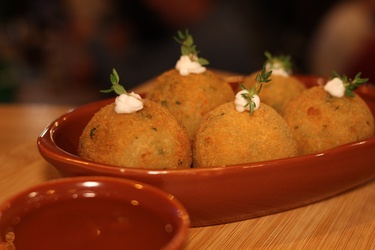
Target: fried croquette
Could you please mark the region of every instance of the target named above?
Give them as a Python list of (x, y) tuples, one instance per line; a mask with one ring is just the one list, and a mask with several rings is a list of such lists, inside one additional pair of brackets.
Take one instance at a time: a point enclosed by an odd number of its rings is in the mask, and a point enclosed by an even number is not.
[(152, 90), (148, 93), (147, 98), (160, 104), (168, 108), (172, 113), (187, 129), (190, 139), (192, 140), (202, 118), (209, 111), (224, 103), (228, 102), (234, 98), (234, 93), (231, 86), (215, 73), (209, 70), (199, 74), (190, 74), (187, 76), (182, 76), (176, 69), (172, 69), (157, 77)]
[(297, 144), (288, 126), (280, 115), (273, 109), (267, 105), (262, 103), (256, 111), (251, 115), (247, 112), (237, 112), (233, 102), (228, 102), (209, 112), (203, 119), (197, 131), (195, 139), (193, 143), (193, 167), (198, 167), (221, 166), (263, 161), (290, 157), (297, 156)]
[(85, 128), (80, 138), (79, 147), (79, 155), (83, 158), (96, 162), (133, 168), (160, 169), (174, 169), (187, 168), (191, 167), (192, 158), (191, 143), (186, 130), (166, 108), (154, 102), (145, 99), (143, 102), (144, 108), (134, 113), (126, 114), (117, 114), (114, 110), (115, 103), (107, 105), (95, 114)]
[(322, 88), (324, 86), (314, 86), (304, 92), (298, 97), (290, 102), (286, 109), (283, 117), (289, 125), (296, 138), (301, 155), (320, 152), (343, 144), (365, 139), (374, 135), (374, 119), (372, 113), (364, 101), (357, 95), (350, 97), (345, 96), (340, 98), (332, 96)]
[[(259, 94), (260, 99), (261, 98), (262, 102), (270, 106), (276, 110), (281, 116), (290, 100), (300, 95), (306, 88), (304, 84), (299, 80), (295, 77), (291, 75), (286, 77), (284, 76), (271, 74), (271, 81), (263, 85), (262, 90)], [(256, 83), (255, 77), (261, 71), (257, 71), (244, 78), (243, 85), (247, 88), (252, 88)], [(238, 92), (240, 89), (238, 87)]]

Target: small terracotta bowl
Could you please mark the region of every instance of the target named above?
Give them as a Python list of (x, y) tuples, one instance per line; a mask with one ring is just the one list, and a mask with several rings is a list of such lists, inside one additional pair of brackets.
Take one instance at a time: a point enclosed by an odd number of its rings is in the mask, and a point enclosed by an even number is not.
[(135, 181), (111, 177), (75, 177), (58, 179), (40, 184), (22, 192), (7, 201), (0, 206), (0, 249), (6, 245), (13, 245), (17, 250), (26, 249), (30, 250), (35, 249), (41, 250), (60, 249), (81, 250), (88, 249), (92, 250), (99, 249), (182, 249), (187, 238), (190, 224), (188, 215), (184, 207), (171, 195), (153, 186)]
[[(38, 145), (41, 155), (58, 170), (62, 176), (97, 175), (113, 176), (136, 180), (156, 186), (174, 195), (184, 206), (188, 211), (192, 226), (203, 226), (237, 221), (270, 214), (298, 207), (328, 198), (364, 183), (375, 177), (375, 136), (365, 140), (347, 144), (319, 153), (284, 159), (261, 162), (256, 162), (223, 167), (215, 167), (195, 169), (165, 170), (152, 170), (121, 167), (89, 161), (78, 156), (77, 151), (80, 136), (84, 128), (95, 113), (102, 107), (114, 101), (109, 99), (91, 103), (77, 108), (65, 114), (53, 121), (38, 138)], [(375, 116), (375, 88), (371, 86), (366, 86), (358, 89), (357, 93), (361, 95)], [(325, 79), (313, 77), (304, 77), (299, 78), (309, 87), (323, 83)]]

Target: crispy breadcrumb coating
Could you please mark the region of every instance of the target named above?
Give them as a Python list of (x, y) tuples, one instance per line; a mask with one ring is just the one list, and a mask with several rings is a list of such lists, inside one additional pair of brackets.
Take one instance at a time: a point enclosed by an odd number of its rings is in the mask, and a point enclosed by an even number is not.
[(166, 108), (154, 102), (148, 100), (144, 100), (144, 108), (134, 113), (126, 114), (117, 114), (114, 110), (114, 103), (107, 105), (97, 112), (87, 125), (84, 130), (81, 136), (78, 150), (81, 157), (92, 161), (114, 165), (135, 168), (160, 169), (171, 169), (190, 168), (192, 160), (191, 143), (186, 130)]
[(193, 144), (193, 167), (199, 167), (220, 166), (263, 161), (297, 156), (297, 144), (288, 126), (280, 115), (273, 109), (267, 105), (262, 103), (259, 108), (251, 115), (247, 112), (237, 112), (233, 102), (228, 102), (209, 112), (203, 119), (197, 131), (195, 140)]
[(216, 74), (209, 70), (199, 74), (190, 74), (186, 76), (180, 75), (178, 71), (173, 68), (157, 77), (152, 90), (148, 93), (147, 98), (161, 104), (169, 109), (172, 113), (187, 129), (190, 139), (193, 139), (197, 128), (202, 118), (206, 113), (220, 105), (234, 99), (234, 93), (232, 87), (220, 77)]
[(314, 153), (329, 149), (343, 144), (365, 139), (374, 135), (374, 118), (370, 110), (364, 101), (357, 95), (353, 98), (345, 96), (341, 98), (333, 97), (323, 89), (323, 86), (314, 86), (289, 103), (284, 114), (284, 118), (291, 128), (297, 140), (300, 154), (305, 154)]

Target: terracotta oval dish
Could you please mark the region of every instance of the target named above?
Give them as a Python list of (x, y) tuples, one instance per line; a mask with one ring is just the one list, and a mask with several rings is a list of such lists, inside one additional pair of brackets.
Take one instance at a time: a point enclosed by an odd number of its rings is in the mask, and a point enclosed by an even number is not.
[(35, 249), (41, 250), (60, 249), (82, 250), (87, 249), (93, 250), (100, 249), (183, 249), (187, 237), (190, 224), (188, 215), (184, 207), (173, 196), (153, 186), (136, 181), (110, 177), (86, 177), (63, 178), (40, 184), (22, 192), (0, 205), (0, 249), (26, 249), (30, 250)]
[[(140, 181), (154, 185), (174, 195), (186, 208), (189, 214), (192, 226), (203, 226), (237, 221), (278, 212), (298, 207), (328, 198), (367, 182), (375, 177), (375, 137), (341, 146), (319, 153), (284, 159), (222, 167), (159, 171), (119, 167), (91, 162), (80, 158), (77, 154), (78, 141), (83, 129), (96, 111), (114, 99), (95, 102), (75, 109), (63, 115), (52, 122), (38, 138), (38, 145), (41, 155), (57, 169), (62, 176), (93, 175), (104, 175), (121, 177)], [(367, 103), (374, 115), (375, 113), (375, 88), (370, 85), (359, 88), (357, 92)], [(303, 76), (299, 77), (308, 87), (323, 83), (325, 79)]]

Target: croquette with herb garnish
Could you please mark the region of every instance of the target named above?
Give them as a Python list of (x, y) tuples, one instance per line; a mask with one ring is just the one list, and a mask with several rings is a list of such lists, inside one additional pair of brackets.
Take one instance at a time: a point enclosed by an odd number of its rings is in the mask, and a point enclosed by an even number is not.
[(222, 80), (221, 78), (211, 71), (207, 70), (200, 74), (192, 74), (188, 76), (181, 76), (177, 70), (172, 69), (159, 76), (156, 80), (152, 91), (148, 94), (147, 98), (156, 102), (168, 108), (172, 113), (186, 128), (191, 139), (193, 138), (197, 128), (203, 116), (208, 112), (214, 108), (233, 99), (234, 97), (234, 93), (230, 85)]
[(208, 113), (203, 119), (196, 133), (195, 139), (193, 143), (193, 167), (205, 167), (222, 166), (263, 161), (298, 156), (297, 144), (289, 127), (281, 116), (272, 108), (261, 102), (257, 95), (262, 88), (262, 84), (270, 81), (268, 78), (271, 72), (266, 72), (264, 67), (262, 72), (256, 76), (257, 81), (261, 85), (257, 85), (251, 89), (247, 89), (242, 85), (243, 90), (237, 93), (235, 100), (221, 105)]
[(119, 78), (115, 70), (111, 76), (112, 88), (104, 92), (114, 91), (119, 94), (114, 103), (109, 104), (105, 106), (94, 115), (84, 129), (79, 141), (79, 146), (78, 153), (82, 158), (96, 162), (124, 167), (134, 168), (157, 169), (171, 169), (190, 168), (192, 159), (191, 143), (186, 130), (176, 118), (171, 114), (169, 110), (159, 104), (146, 99), (142, 99), (137, 95), (133, 93), (127, 93), (123, 87), (118, 84)]
[(193, 139), (196, 130), (203, 116), (212, 109), (234, 98), (234, 93), (232, 87), (214, 72), (206, 69), (203, 65), (209, 64), (207, 60), (198, 56), (198, 53), (192, 37), (187, 30), (185, 33), (178, 31), (178, 38), (174, 38), (181, 44), (181, 55), (180, 60), (176, 63), (176, 67), (165, 72), (156, 78), (153, 87), (148, 94), (147, 98), (160, 104), (169, 109), (172, 113), (187, 129), (190, 139)]
[[(290, 100), (296, 97), (306, 89), (305, 85), (298, 79), (292, 74), (292, 64), (290, 56), (282, 55), (276, 56), (272, 56), (269, 52), (265, 52), (267, 59), (265, 65), (268, 70), (272, 70), (272, 82), (264, 86), (259, 96), (262, 100), (262, 102), (270, 106), (275, 109), (278, 113), (282, 115), (287, 105)], [(243, 85), (246, 87), (253, 87), (256, 83), (255, 79), (256, 75), (260, 73), (260, 71), (257, 71), (249, 75), (244, 78)]]
[(286, 109), (283, 117), (291, 128), (294, 135), (297, 141), (300, 155), (315, 153), (330, 149), (340, 145), (365, 139), (374, 135), (374, 118), (370, 110), (361, 97), (353, 92), (359, 85), (367, 81), (367, 79), (361, 79), (359, 73), (352, 81), (345, 76), (341, 77), (335, 74), (335, 77), (324, 86), (315, 86), (305, 91), (298, 97), (290, 102)]

